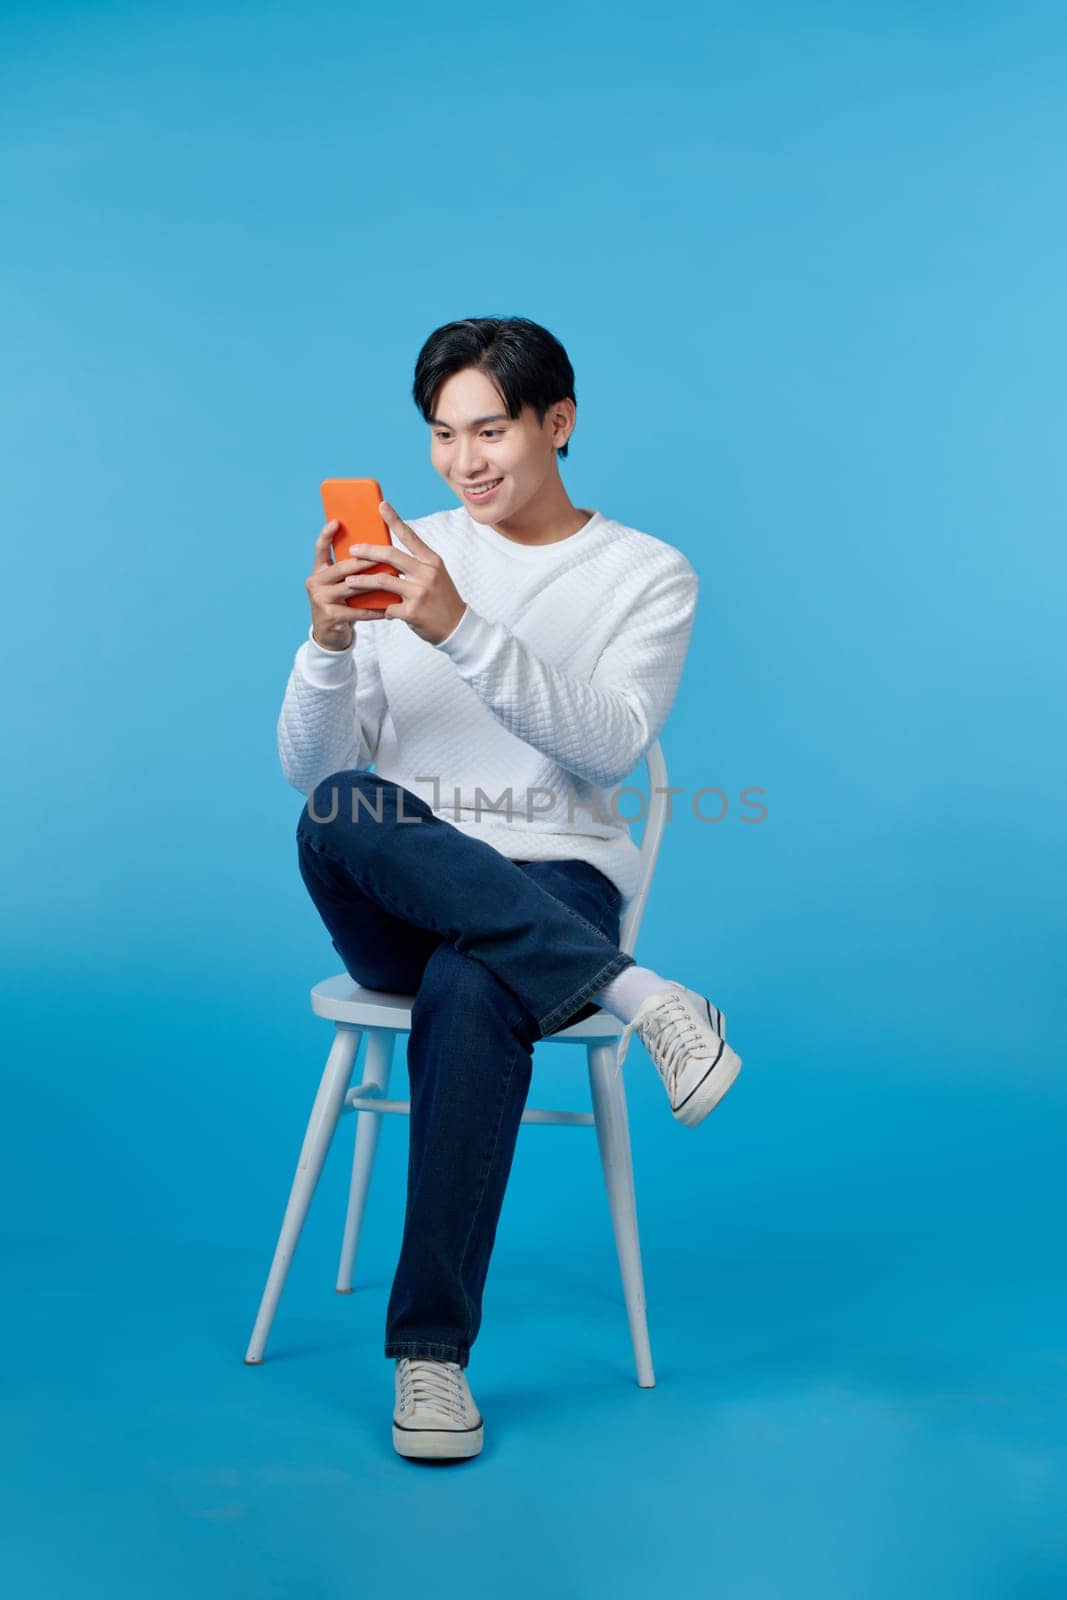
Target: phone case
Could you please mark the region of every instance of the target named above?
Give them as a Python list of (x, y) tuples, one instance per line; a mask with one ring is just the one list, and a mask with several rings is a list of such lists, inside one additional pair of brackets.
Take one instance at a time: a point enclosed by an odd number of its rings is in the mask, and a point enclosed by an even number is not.
[[(348, 547), (352, 542), (378, 544), (391, 548), (390, 530), (377, 509), (384, 497), (377, 481), (371, 478), (335, 478), (322, 481), (320, 488), (327, 521), (336, 519), (340, 525), (332, 540), (333, 557), (337, 561), (351, 559)], [(399, 602), (404, 596), (393, 590), (372, 589), (354, 592), (345, 600), (348, 607), (360, 609), (384, 609)], [(388, 573), (395, 578), (398, 570), (385, 562), (363, 569), (364, 574)]]

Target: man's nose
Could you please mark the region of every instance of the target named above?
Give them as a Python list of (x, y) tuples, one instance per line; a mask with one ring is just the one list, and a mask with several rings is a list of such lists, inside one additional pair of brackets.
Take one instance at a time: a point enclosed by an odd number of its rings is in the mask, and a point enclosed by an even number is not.
[(472, 481), (476, 478), (478, 469), (485, 464), (477, 446), (468, 446), (460, 449), (456, 457), (456, 465), (457, 475), (466, 482)]

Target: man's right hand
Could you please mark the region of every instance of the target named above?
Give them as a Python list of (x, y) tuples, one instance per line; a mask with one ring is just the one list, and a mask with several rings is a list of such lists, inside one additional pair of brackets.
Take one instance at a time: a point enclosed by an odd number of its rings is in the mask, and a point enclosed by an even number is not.
[(361, 557), (335, 561), (332, 556), (332, 540), (340, 525), (338, 521), (332, 520), (324, 525), (315, 542), (313, 568), (305, 582), (312, 613), (312, 636), (319, 645), (328, 650), (341, 651), (350, 648), (355, 636), (355, 623), (362, 620), (382, 620), (381, 609), (351, 607), (346, 602), (348, 596), (357, 592), (346, 587), (345, 580), (351, 574), (360, 572), (377, 563), (370, 558)]

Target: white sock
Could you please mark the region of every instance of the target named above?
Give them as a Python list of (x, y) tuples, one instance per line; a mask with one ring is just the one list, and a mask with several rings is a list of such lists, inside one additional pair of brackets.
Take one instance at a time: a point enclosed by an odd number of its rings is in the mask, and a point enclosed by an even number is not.
[(593, 1003), (610, 1012), (625, 1023), (631, 1022), (647, 996), (668, 986), (673, 981), (665, 979), (652, 969), (634, 964), (626, 968), (602, 989), (593, 993), (590, 998)]

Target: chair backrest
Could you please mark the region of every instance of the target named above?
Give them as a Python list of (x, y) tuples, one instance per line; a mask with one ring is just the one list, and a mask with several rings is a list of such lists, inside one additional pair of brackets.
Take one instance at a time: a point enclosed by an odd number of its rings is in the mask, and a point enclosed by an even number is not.
[(621, 920), (619, 946), (627, 954), (634, 954), (640, 926), (650, 890), (663, 833), (669, 798), (667, 791), (667, 771), (660, 741), (656, 738), (645, 754), (644, 761), (648, 778), (648, 804), (640, 850), (641, 860), (641, 878), (637, 889), (628, 904)]

